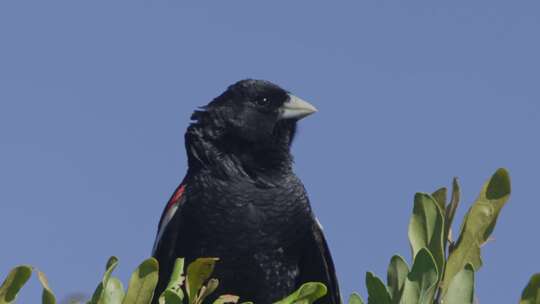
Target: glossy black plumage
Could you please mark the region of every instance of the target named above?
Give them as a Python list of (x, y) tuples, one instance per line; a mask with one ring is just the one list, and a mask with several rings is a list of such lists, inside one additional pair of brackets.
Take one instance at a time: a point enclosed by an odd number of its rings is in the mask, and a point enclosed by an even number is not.
[(243, 80), (229, 87), (225, 92), (192, 116), (193, 121), (184, 136), (188, 158), (188, 172), (163, 213), (153, 253), (160, 263), (160, 279), (156, 295), (164, 289), (176, 257), (185, 257), (188, 262), (198, 257), (220, 257), (214, 276), (220, 280), (220, 287), (215, 294), (231, 293), (239, 295), (243, 301), (253, 301), (257, 304), (271, 303), (291, 293), (303, 283), (309, 281), (319, 281), (328, 285), (329, 295), (325, 298), (324, 303), (339, 303), (340, 299), (337, 281), (332, 260), (322, 232), (312, 212), (304, 186), (292, 170), (292, 159), (290, 147), (295, 135), (297, 120), (315, 111), (313, 107), (270, 82), (255, 80)]

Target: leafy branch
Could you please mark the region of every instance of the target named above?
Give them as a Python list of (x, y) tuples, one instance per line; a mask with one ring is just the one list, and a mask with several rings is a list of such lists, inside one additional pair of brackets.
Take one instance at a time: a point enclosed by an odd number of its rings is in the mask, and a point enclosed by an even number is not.
[[(411, 268), (402, 256), (395, 255), (391, 258), (387, 273), (386, 285), (381, 279), (371, 272), (366, 272), (366, 284), (368, 292), (368, 304), (472, 304), (474, 300), (475, 273), (482, 265), (481, 252), (494, 229), (500, 212), (509, 199), (511, 191), (510, 177), (506, 169), (498, 169), (482, 188), (478, 197), (469, 209), (462, 222), (459, 237), (454, 242), (451, 227), (460, 199), (460, 189), (457, 179), (453, 181), (450, 200), (447, 200), (447, 188), (441, 188), (431, 194), (419, 193), (415, 194), (413, 209), (408, 229), (408, 234), (413, 259)], [(103, 277), (87, 304), (149, 304), (152, 300), (158, 280), (158, 262), (153, 258), (143, 261), (132, 274), (126, 291), (119, 279), (111, 275), (118, 264), (117, 257), (111, 257), (107, 263)], [(177, 258), (169, 283), (157, 301), (161, 304), (199, 304), (208, 303), (209, 296), (215, 292), (219, 285), (219, 280), (211, 277), (218, 258), (200, 258), (191, 263), (185, 272), (184, 258)], [(27, 265), (21, 265), (12, 269), (0, 287), (0, 304), (14, 303), (19, 292), (34, 271), (43, 287), (42, 304), (56, 304), (56, 299), (44, 274)], [(296, 291), (276, 304), (311, 304), (322, 298), (328, 292), (323, 283), (310, 282), (303, 285)], [(540, 304), (540, 272), (531, 277), (530, 281), (522, 292), (520, 304)], [(210, 304), (238, 303), (240, 299), (234, 295), (221, 295)], [(349, 299), (348, 304), (364, 304), (360, 295), (353, 293)]]

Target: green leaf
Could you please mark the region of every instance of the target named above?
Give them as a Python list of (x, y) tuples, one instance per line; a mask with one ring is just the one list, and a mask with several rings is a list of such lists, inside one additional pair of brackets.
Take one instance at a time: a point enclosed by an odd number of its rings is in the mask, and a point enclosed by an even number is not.
[(125, 296), (125, 293), (122, 282), (117, 278), (115, 277), (110, 277), (108, 280), (106, 287), (103, 293), (102, 303), (105, 304), (122, 304), (122, 302)]
[(221, 296), (212, 303), (215, 304), (222, 304), (233, 303), (233, 304), (238, 302), (239, 298), (238, 296), (230, 295), (223, 295)]
[(423, 248), (418, 253), (414, 259), (413, 265), (406, 279), (403, 289), (402, 296), (399, 303), (408, 304), (412, 303), (419, 304), (432, 304), (438, 284), (438, 276), (437, 269), (434, 258), (427, 249)]
[(161, 304), (183, 304), (184, 294), (182, 288), (185, 281), (184, 272), (184, 258), (176, 258), (175, 262), (171, 277), (169, 282), (164, 292), (160, 295), (159, 302)]
[(194, 304), (197, 299), (197, 296), (204, 282), (209, 278), (213, 271), (215, 264), (219, 259), (217, 258), (198, 258), (188, 266), (187, 270), (187, 274), (186, 289), (188, 296), (190, 304)]
[(320, 298), (321, 298), (327, 294), (327, 289), (325, 285), (321, 283), (317, 282), (307, 282), (309, 283), (304, 283), (300, 288), (298, 292), (298, 300), (301, 301), (308, 301), (305, 303), (313, 303)]
[(492, 203), (495, 212), (494, 217), (490, 224), (484, 233), (484, 238), (486, 242), (494, 229), (498, 218), (498, 215), (510, 196), (511, 190), (511, 186), (509, 174), (506, 169), (498, 169), (491, 179), (487, 186), (485, 193), (485, 198)]
[(375, 304), (391, 304), (391, 298), (386, 287), (382, 281), (376, 276), (370, 272), (366, 272), (366, 285), (368, 293), (368, 303)]
[(387, 280), (388, 290), (390, 294), (392, 299), (392, 303), (399, 303), (404, 284), (407, 276), (409, 272), (409, 268), (405, 260), (401, 256), (395, 255), (392, 258), (388, 267), (387, 276)]
[(214, 278), (211, 278), (206, 285), (202, 287), (198, 297), (197, 302), (198, 303), (202, 304), (206, 298), (216, 290), (219, 284), (218, 280)]
[(326, 295), (327, 289), (325, 285), (321, 283), (317, 282), (310, 282), (302, 284), (300, 288), (290, 295), (274, 304), (289, 304), (296, 303), (309, 304), (313, 303), (320, 298)]
[(521, 297), (519, 304), (540, 304), (540, 273), (535, 273), (531, 278), (528, 284), (523, 291)]
[(445, 228), (443, 236), (443, 247), (446, 248), (447, 243), (451, 238), (450, 232), (454, 217), (457, 209), (459, 205), (460, 197), (460, 187), (457, 178), (454, 178), (452, 184), (452, 193), (450, 203), (446, 206), (445, 213)]
[(364, 304), (364, 302), (360, 295), (356, 293), (352, 293), (349, 298), (348, 304)]
[(105, 272), (103, 276), (102, 280), (96, 288), (92, 297), (92, 298), (89, 303), (92, 304), (108, 304), (104, 300), (105, 295), (105, 291), (104, 286), (107, 286), (111, 274), (118, 264), (118, 260), (115, 256), (111, 256), (108, 260), (106, 264)]
[(38, 278), (43, 288), (42, 297), (42, 303), (45, 304), (56, 304), (56, 299), (52, 291), (49, 286), (48, 281), (44, 273), (40, 271), (37, 271)]
[(474, 268), (469, 262), (464, 268), (455, 275), (449, 285), (448, 290), (443, 298), (443, 303), (448, 304), (472, 304), (474, 300)]
[(31, 276), (32, 270), (30, 266), (22, 265), (16, 267), (12, 269), (0, 287), (0, 304), (6, 304), (14, 302), (18, 293)]
[(158, 279), (158, 261), (154, 258), (149, 258), (141, 263), (138, 267), (132, 274), (129, 283), (127, 293), (122, 303), (125, 304), (147, 304), (151, 302)]
[(168, 291), (164, 291), (161, 295), (159, 299), (159, 304), (182, 304), (183, 302), (184, 301), (180, 300), (178, 296), (173, 293)]
[(119, 261), (117, 257), (115, 256), (111, 256), (108, 260), (106, 264), (106, 271), (109, 271), (109, 275), (111, 273), (118, 264)]
[[(102, 286), (110, 287), (108, 283), (111, 275), (114, 270), (118, 264), (118, 260), (115, 256), (111, 256), (107, 262), (106, 266), (106, 270), (102, 279)], [(106, 302), (104, 299), (107, 292), (107, 288), (105, 288), (105, 289), (101, 294), (97, 303), (100, 304), (109, 304), (109, 302)], [(114, 289), (118, 287), (119, 286), (112, 286), (109, 288), (111, 288), (116, 291), (114, 292), (118, 294), (118, 291)], [(122, 287), (122, 297), (124, 293), (123, 289), (123, 285)], [(117, 297), (119, 295), (115, 294), (116, 298)], [(109, 292), (111, 291), (113, 290), (109, 290)], [(121, 282), (120, 285), (122, 285)]]
[(434, 198), (438, 205), (440, 209), (441, 210), (445, 210), (446, 203), (447, 199), (447, 188), (445, 187), (443, 187), (438, 189), (430, 195)]
[(94, 291), (94, 292), (91, 299), (85, 304), (97, 304), (100, 298), (103, 294), (104, 293), (103, 289), (103, 285), (102, 282), (100, 282)]
[(442, 296), (446, 293), (450, 283), (455, 275), (464, 268), (467, 263), (471, 263), (474, 269), (477, 270), (482, 266), (481, 254), (481, 246), (487, 241), (495, 226), (499, 213), (509, 198), (511, 191), (509, 173), (504, 169), (499, 169), (483, 187), (479, 196), (473, 205), (469, 210), (464, 219), (460, 236), (454, 248), (447, 261), (445, 275), (442, 284)]
[(415, 257), (422, 248), (427, 248), (433, 256), (435, 260), (437, 268), (437, 272), (442, 276), (445, 260), (445, 255), (443, 245), (443, 240), (442, 236), (444, 227), (444, 218), (440, 209), (437, 203), (430, 195), (422, 193), (416, 193), (414, 201), (413, 214), (410, 220), (408, 233), (413, 255)]

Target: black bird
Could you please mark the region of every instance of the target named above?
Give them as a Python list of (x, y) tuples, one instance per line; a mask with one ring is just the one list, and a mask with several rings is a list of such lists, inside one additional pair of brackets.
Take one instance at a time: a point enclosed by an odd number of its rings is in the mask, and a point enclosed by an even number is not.
[(198, 257), (220, 257), (213, 276), (220, 280), (220, 286), (215, 294), (229, 293), (239, 295), (242, 301), (253, 301), (257, 304), (272, 303), (292, 293), (303, 283), (310, 281), (324, 282), (329, 290), (324, 302), (338, 304), (340, 300), (338, 285), (332, 259), (320, 225), (313, 213), (303, 184), (293, 172), (290, 148), (294, 138), (298, 120), (317, 111), (312, 105), (268, 81), (246, 79), (231, 85), (226, 91), (192, 115), (192, 121), (185, 134), (185, 143), (188, 159), (188, 172), (172, 196), (162, 214), (152, 255), (160, 262), (159, 281), (154, 302), (165, 287), (170, 276), (175, 258), (184, 256), (188, 263)]

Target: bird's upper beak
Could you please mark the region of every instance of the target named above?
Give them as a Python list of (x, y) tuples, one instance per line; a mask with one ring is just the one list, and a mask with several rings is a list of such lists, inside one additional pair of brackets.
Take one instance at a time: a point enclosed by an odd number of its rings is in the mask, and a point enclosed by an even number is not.
[(298, 120), (303, 118), (318, 111), (314, 106), (307, 102), (291, 94), (287, 94), (289, 95), (289, 99), (280, 107), (279, 112), (279, 119), (296, 119)]

